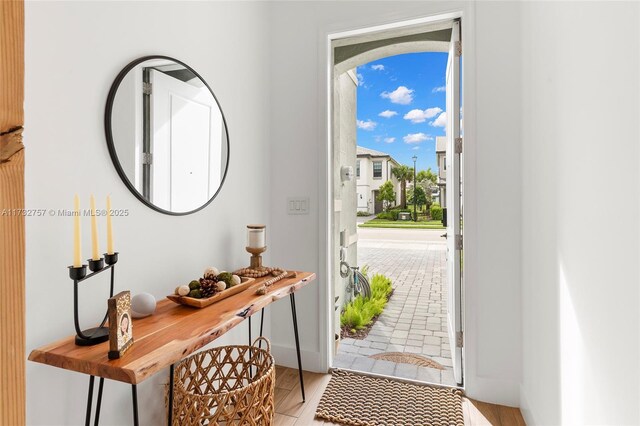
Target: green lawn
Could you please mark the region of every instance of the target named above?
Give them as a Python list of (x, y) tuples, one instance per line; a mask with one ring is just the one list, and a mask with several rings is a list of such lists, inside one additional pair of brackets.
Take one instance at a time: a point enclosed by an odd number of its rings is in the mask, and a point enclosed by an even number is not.
[(445, 229), (442, 225), (441, 221), (435, 220), (430, 220), (428, 221), (424, 220), (416, 222), (410, 221), (397, 221), (378, 219), (373, 219), (359, 225), (359, 227), (370, 228), (395, 228), (418, 229)]

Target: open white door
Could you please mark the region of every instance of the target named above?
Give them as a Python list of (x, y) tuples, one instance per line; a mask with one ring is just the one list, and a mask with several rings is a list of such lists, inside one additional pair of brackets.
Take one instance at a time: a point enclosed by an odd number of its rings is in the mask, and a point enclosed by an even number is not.
[(460, 179), (460, 156), (462, 142), (460, 138), (460, 58), (461, 48), (459, 22), (455, 21), (453, 26), (446, 75), (446, 94), (447, 102), (446, 106), (447, 122), (446, 134), (447, 138), (446, 157), (447, 254), (447, 308), (448, 330), (454, 376), (457, 383), (461, 385), (463, 381), (462, 370), (462, 315), (461, 292), (461, 248), (462, 250)]

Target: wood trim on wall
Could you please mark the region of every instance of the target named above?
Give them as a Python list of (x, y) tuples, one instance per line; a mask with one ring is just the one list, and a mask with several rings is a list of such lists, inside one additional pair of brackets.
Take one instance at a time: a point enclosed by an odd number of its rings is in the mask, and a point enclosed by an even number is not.
[(0, 425), (24, 425), (26, 421), (25, 393), (25, 224), (22, 212), (24, 208), (24, 151), (22, 143), (22, 128), (24, 121), (24, 0), (16, 1), (0, 1), (0, 291), (0, 372)]

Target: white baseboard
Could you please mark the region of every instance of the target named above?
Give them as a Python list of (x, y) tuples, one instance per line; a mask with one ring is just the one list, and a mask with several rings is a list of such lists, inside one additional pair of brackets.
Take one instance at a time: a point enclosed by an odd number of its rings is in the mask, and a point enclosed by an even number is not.
[(520, 387), (520, 410), (526, 424), (532, 426), (538, 424), (535, 420), (522, 385)]
[[(277, 365), (298, 369), (296, 350), (295, 347), (272, 345), (271, 347), (271, 351)], [(303, 370), (320, 373), (326, 373), (327, 371), (322, 369), (321, 357), (319, 352), (316, 352), (301, 350), (301, 357)]]

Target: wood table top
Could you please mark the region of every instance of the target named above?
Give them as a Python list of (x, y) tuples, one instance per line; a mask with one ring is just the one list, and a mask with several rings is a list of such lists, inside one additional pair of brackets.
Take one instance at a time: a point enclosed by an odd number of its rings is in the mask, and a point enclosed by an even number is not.
[[(183, 359), (222, 335), (262, 308), (296, 291), (317, 278), (313, 272), (298, 272), (296, 277), (281, 280), (268, 287), (266, 295), (256, 295), (255, 291), (269, 276), (257, 279), (248, 289), (205, 308), (199, 309), (176, 304), (166, 299), (158, 302), (154, 315), (139, 319), (133, 319), (133, 331), (134, 343), (121, 359), (108, 360), (109, 341), (92, 346), (77, 346), (74, 341), (75, 335), (33, 350), (29, 356), (29, 360), (65, 369), (133, 384), (140, 383), (162, 369)], [(237, 314), (248, 309), (247, 314), (243, 317)]]

